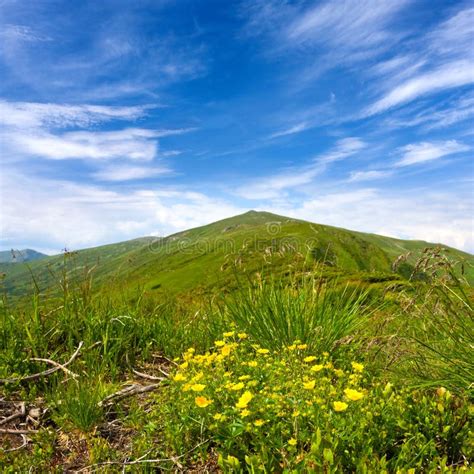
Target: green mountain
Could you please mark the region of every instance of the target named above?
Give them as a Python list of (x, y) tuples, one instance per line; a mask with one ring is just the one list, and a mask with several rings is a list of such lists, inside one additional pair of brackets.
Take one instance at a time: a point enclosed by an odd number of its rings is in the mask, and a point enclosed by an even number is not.
[(12, 250), (0, 251), (0, 263), (17, 263), (28, 262), (42, 259), (47, 257), (47, 255), (36, 251), (31, 249), (25, 249), (21, 250), (13, 249)]
[[(411, 253), (403, 267), (405, 277), (410, 274), (414, 264), (424, 249), (441, 245), (420, 241), (402, 240), (317, 224), (263, 212), (250, 211), (244, 214), (161, 238), (148, 237), (79, 251), (71, 254), (49, 257), (23, 265), (1, 264), (0, 269), (5, 275), (3, 283), (7, 293), (12, 296), (20, 296), (32, 290), (32, 274), (42, 292), (62, 280), (66, 271), (69, 277), (84, 275), (91, 270), (98, 285), (113, 291), (122, 291), (137, 288), (156, 293), (197, 294), (231, 289), (237, 285), (236, 275), (270, 274), (283, 277), (292, 272), (298, 273), (312, 271), (318, 263), (327, 276), (342, 275), (353, 280), (372, 282), (403, 279), (401, 275), (393, 272), (392, 265), (400, 255)], [(474, 256), (458, 250), (443, 246), (450, 259), (464, 262), (468, 281), (474, 282)]]

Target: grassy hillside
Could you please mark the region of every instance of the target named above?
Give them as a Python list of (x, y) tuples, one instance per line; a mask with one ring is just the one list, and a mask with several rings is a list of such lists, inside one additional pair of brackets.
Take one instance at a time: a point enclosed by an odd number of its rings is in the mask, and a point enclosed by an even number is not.
[[(0, 271), (5, 273), (4, 285), (9, 295), (18, 296), (27, 293), (31, 288), (33, 274), (39, 288), (43, 291), (59, 280), (63, 271), (81, 273), (94, 267), (94, 277), (98, 285), (106, 285), (111, 291), (138, 288), (159, 294), (165, 293), (180, 294), (192, 289), (198, 292), (217, 291), (231, 288), (236, 285), (235, 273), (251, 275), (262, 271), (280, 278), (289, 272), (301, 273), (313, 270), (315, 265), (324, 264), (324, 271), (328, 276), (344, 274), (346, 278), (369, 281), (397, 280), (401, 277), (393, 273), (392, 264), (399, 255), (411, 253), (405, 268), (405, 276), (409, 275), (411, 267), (424, 248), (436, 246), (428, 242), (402, 240), (311, 223), (263, 212), (250, 211), (244, 214), (162, 238), (146, 238), (79, 251), (68, 257), (65, 270), (63, 256), (50, 257), (27, 266), (0, 264)], [(474, 278), (473, 267), (474, 257), (458, 250), (447, 248), (450, 258), (467, 262), (466, 278), (472, 282)]]

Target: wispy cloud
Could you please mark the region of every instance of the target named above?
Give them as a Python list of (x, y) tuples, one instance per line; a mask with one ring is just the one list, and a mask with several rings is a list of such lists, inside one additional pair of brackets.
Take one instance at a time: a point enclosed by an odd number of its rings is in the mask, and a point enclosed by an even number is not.
[(461, 60), (446, 64), (436, 69), (426, 73), (418, 75), (408, 80), (397, 86), (384, 96), (369, 107), (366, 111), (366, 115), (373, 115), (403, 104), (410, 102), (422, 96), (443, 90), (462, 86), (474, 83), (474, 62), (466, 61)]
[(92, 175), (97, 180), (101, 181), (118, 182), (147, 179), (153, 178), (159, 176), (170, 174), (171, 170), (165, 167), (153, 167), (139, 166), (119, 165), (115, 165), (100, 169)]
[(247, 199), (268, 199), (280, 196), (282, 192), (302, 186), (312, 182), (316, 176), (320, 174), (332, 163), (347, 158), (356, 154), (367, 146), (365, 142), (356, 137), (347, 137), (349, 138), (340, 139), (333, 148), (329, 151), (316, 156), (308, 165), (285, 169), (279, 173), (252, 181), (238, 188), (236, 194)]
[(281, 137), (295, 134), (300, 133), (310, 128), (310, 124), (306, 122), (301, 122), (283, 130), (281, 130), (270, 135), (269, 138), (272, 139)]
[(392, 176), (393, 172), (386, 170), (370, 170), (368, 171), (355, 171), (351, 172), (349, 180), (351, 182), (356, 182), (367, 181), (386, 178)]
[(402, 167), (414, 165), (440, 159), (440, 158), (458, 153), (469, 151), (470, 147), (454, 140), (437, 143), (424, 142), (416, 144), (410, 144), (401, 148), (402, 158), (395, 163), (394, 167)]
[(23, 129), (45, 126), (64, 128), (70, 126), (89, 126), (98, 123), (113, 120), (134, 120), (144, 116), (151, 109), (157, 107), (156, 105), (126, 106), (110, 106), (86, 104), (41, 103), (39, 102), (11, 102), (0, 99), (0, 126), (6, 126)]

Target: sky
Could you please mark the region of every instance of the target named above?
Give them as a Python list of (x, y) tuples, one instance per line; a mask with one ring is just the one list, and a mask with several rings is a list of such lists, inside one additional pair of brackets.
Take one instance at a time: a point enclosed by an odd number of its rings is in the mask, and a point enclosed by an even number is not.
[(474, 163), (474, 8), (472, 2), (443, 0), (231, 1), (143, 0), (0, 0), (0, 145), (1, 167), (0, 198), (0, 249), (31, 248), (51, 254), (150, 235), (162, 236), (255, 209), (345, 228), (403, 238), (440, 242), (474, 253)]

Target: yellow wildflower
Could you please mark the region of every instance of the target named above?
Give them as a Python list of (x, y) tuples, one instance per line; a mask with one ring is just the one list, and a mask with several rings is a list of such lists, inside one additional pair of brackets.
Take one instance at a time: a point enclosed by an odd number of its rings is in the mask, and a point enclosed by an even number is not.
[(295, 344), (291, 344), (293, 345), (288, 346), (288, 350), (292, 351), (296, 349), (296, 345)]
[(249, 363), (248, 361), (248, 366), (251, 367), (257, 367), (258, 365), (259, 364), (255, 361), (250, 361)]
[(344, 402), (336, 401), (333, 403), (334, 410), (337, 412), (341, 412), (346, 410), (348, 406), (348, 404)]
[(229, 377), (234, 373), (231, 371), (227, 371), (224, 373), (224, 377)]
[(239, 380), (247, 380), (251, 378), (249, 375), (243, 375), (239, 377)]
[(173, 380), (178, 382), (180, 381), (184, 381), (185, 379), (184, 375), (180, 373), (177, 373), (173, 378)]
[(312, 362), (317, 359), (316, 358), (315, 356), (308, 356), (303, 359), (305, 363), (306, 362)]
[(245, 339), (249, 337), (248, 336), (245, 332), (240, 332), (242, 333), (238, 333), (238, 337), (241, 339)]
[(225, 341), (221, 340), (217, 340), (216, 342), (215, 340), (215, 346), (220, 347), (224, 346), (225, 345)]
[(265, 422), (265, 421), (261, 419), (257, 419), (256, 421), (255, 419), (254, 425), (258, 427), (262, 426)]
[(297, 345), (297, 348), (301, 350), (307, 349), (308, 345), (307, 347), (307, 344), (301, 344)]
[(228, 356), (230, 354), (232, 347), (228, 345), (226, 345), (221, 348), (221, 354), (224, 356)]
[(239, 383), (232, 384), (232, 386), (230, 388), (231, 390), (236, 391), (243, 389), (245, 385), (244, 384), (243, 382), (239, 382)]
[(216, 413), (213, 417), (214, 420), (221, 421), (225, 420), (226, 416), (220, 413)]
[(238, 401), (236, 405), (236, 408), (246, 408), (248, 404), (252, 399), (253, 398), (253, 394), (249, 391), (245, 391), (241, 396)]
[(207, 398), (202, 396), (199, 396), (195, 398), (195, 402), (198, 407), (203, 408), (207, 407), (208, 406), (212, 403), (212, 400), (208, 399)]
[(203, 384), (195, 384), (191, 385), (190, 389), (195, 392), (199, 392), (203, 390), (206, 386)]
[(186, 361), (178, 366), (182, 369), (186, 369), (189, 365), (190, 364)]
[(303, 387), (308, 390), (313, 390), (315, 386), (315, 380), (309, 380), (311, 381), (303, 382)]
[(318, 372), (322, 370), (325, 367), (321, 364), (317, 364), (313, 366), (312, 366), (310, 370), (314, 372)]
[(354, 371), (358, 372), (362, 372), (364, 369), (364, 365), (356, 362), (352, 362), (351, 364)]
[(246, 416), (250, 415), (251, 412), (247, 409), (243, 409), (240, 414), (241, 414), (242, 417), (248, 417)]
[(236, 331), (228, 331), (230, 332), (226, 332), (222, 335), (225, 337), (230, 337), (234, 336), (235, 332)]
[(344, 371), (340, 369), (334, 369), (334, 372), (338, 377), (342, 377), (344, 375)]
[(269, 352), (269, 350), (267, 349), (261, 348), (257, 350), (257, 353), (262, 354), (268, 354)]
[(344, 390), (345, 395), (348, 399), (353, 401), (357, 401), (363, 398), (364, 396), (365, 395), (361, 392), (354, 389), (348, 388)]
[(294, 438), (291, 438), (288, 442), (289, 445), (292, 446), (296, 446), (297, 442), (298, 441)]

